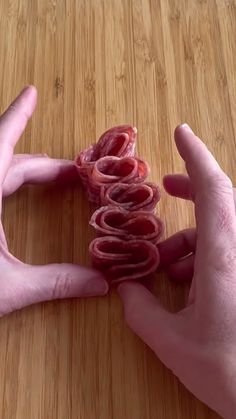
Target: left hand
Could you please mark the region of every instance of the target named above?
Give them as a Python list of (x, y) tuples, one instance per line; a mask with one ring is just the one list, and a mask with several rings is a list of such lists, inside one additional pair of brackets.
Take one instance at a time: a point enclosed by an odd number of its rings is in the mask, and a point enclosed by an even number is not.
[[(93, 269), (71, 264), (53, 264), (41, 266), (35, 266), (23, 263), (9, 253), (1, 219), (0, 222), (0, 316), (34, 303), (55, 299), (78, 297), (84, 297), (107, 294), (108, 286), (102, 274)], [(2, 196), (8, 196), (18, 189), (24, 183), (36, 184), (50, 181), (71, 179), (76, 176), (73, 161), (52, 159), (45, 155), (13, 155), (15, 146), (35, 108), (37, 99), (37, 90), (32, 86), (26, 87), (0, 118), (0, 217), (2, 213)]]

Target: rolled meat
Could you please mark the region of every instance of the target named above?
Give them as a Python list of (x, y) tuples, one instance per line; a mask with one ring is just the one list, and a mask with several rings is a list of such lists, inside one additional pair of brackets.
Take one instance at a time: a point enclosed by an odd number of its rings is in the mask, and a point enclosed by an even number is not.
[(160, 198), (160, 188), (152, 182), (145, 182), (150, 170), (147, 162), (135, 156), (135, 150), (137, 134), (137, 129), (129, 125), (121, 125), (110, 129), (103, 133), (96, 144), (92, 145), (77, 156), (75, 164), (90, 201), (100, 206), (91, 217), (90, 224), (95, 229), (98, 236), (90, 244), (89, 250), (94, 266), (105, 273), (109, 282), (116, 283), (128, 280), (135, 280), (147, 278), (156, 271), (159, 264), (159, 253), (156, 245), (163, 231), (163, 225), (161, 221), (154, 213), (155, 207)]
[(94, 267), (104, 271), (109, 282), (115, 284), (125, 281), (130, 281), (147, 278), (151, 274), (155, 272), (159, 264), (160, 259), (158, 250), (156, 246), (150, 242), (145, 240), (133, 240), (127, 241), (111, 236), (104, 236), (106, 237), (95, 238), (90, 244), (89, 249), (93, 264)]
[(88, 148), (84, 150), (76, 157), (75, 162), (77, 169), (84, 186), (86, 186), (87, 181), (88, 177), (88, 173), (91, 169), (96, 161), (103, 157), (107, 156), (126, 157), (131, 157), (135, 155), (135, 149), (137, 134), (137, 128), (130, 125), (121, 125), (112, 128), (103, 133), (99, 139), (98, 142), (92, 145)]
[(136, 184), (144, 182), (148, 175), (150, 170), (148, 164), (143, 160), (136, 157), (126, 157), (122, 158), (111, 156), (106, 156), (96, 161), (92, 169), (88, 174), (87, 187), (86, 185), (88, 197), (90, 201), (98, 204), (102, 203), (100, 202), (101, 190), (102, 186), (108, 186), (115, 183), (121, 183)]
[(91, 217), (90, 224), (96, 231), (98, 235), (103, 236), (111, 235), (128, 240), (140, 239), (149, 241), (156, 245), (163, 231), (163, 223), (157, 216), (150, 212), (146, 211), (139, 211), (131, 212), (115, 206), (103, 206), (96, 210)]
[(101, 187), (100, 196), (101, 206), (110, 205), (117, 206), (130, 211), (144, 210), (147, 211), (154, 211), (157, 203), (160, 199), (160, 188), (155, 184), (150, 182), (148, 183), (132, 184), (122, 183), (118, 183), (112, 184), (108, 187), (104, 186)]

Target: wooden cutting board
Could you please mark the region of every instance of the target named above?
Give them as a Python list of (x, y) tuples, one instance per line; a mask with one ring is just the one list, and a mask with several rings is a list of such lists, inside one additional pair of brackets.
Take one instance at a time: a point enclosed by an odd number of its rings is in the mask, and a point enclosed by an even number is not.
[[(104, 130), (116, 124), (131, 123), (138, 127), (138, 151), (151, 165), (151, 180), (160, 183), (164, 174), (185, 170), (173, 142), (173, 129), (181, 122), (188, 122), (205, 141), (224, 169), (235, 182), (236, 78), (236, 2), (231, 0), (53, 0), (1, 0), (0, 5), (0, 103), (2, 111), (25, 84), (33, 83), (38, 87), (39, 97), (37, 110), (17, 148), (22, 153), (48, 153), (51, 157), (73, 158), (78, 151), (96, 140)], [(217, 418), (214, 414), (193, 397), (158, 360), (150, 350), (126, 327), (119, 298), (114, 293), (104, 298), (47, 303), (28, 308), (0, 320), (0, 417), (6, 419), (181, 419)], [(57, 188), (51, 186), (25, 187), (5, 202), (4, 223), (10, 248), (15, 255), (25, 261), (38, 264), (64, 261), (89, 265), (88, 246), (93, 234), (87, 223), (93, 209), (87, 202), (83, 191), (77, 186)], [(171, 198), (164, 193), (158, 211), (166, 226), (165, 236), (195, 224), (191, 204)], [(177, 310), (184, 306), (188, 288), (171, 284), (165, 276), (157, 276), (156, 291), (171, 310)]]

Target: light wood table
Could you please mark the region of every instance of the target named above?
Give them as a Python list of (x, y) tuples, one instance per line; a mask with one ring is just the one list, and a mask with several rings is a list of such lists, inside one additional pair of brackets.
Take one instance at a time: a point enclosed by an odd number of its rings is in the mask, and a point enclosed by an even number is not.
[[(174, 145), (173, 130), (178, 123), (187, 121), (206, 142), (224, 169), (235, 180), (236, 149), (235, 144), (236, 114), (236, 3), (230, 0), (66, 0), (1, 0), (0, 5), (0, 105), (2, 111), (25, 84), (32, 83), (37, 86), (39, 94), (38, 106), (34, 116), (17, 148), (18, 152), (36, 153), (45, 152), (51, 156), (73, 159), (77, 152), (97, 139), (104, 130), (116, 124), (131, 123), (138, 127), (138, 153), (149, 162), (152, 169), (150, 179), (161, 184), (163, 174), (183, 171), (184, 167)], [(183, 419), (217, 418), (216, 416), (187, 392), (153, 354), (125, 325), (121, 303), (116, 294), (104, 298), (46, 303), (29, 308), (0, 319), (0, 418), (5, 419)], [(59, 188), (50, 185), (42, 187), (24, 187), (5, 203), (4, 222), (10, 248), (15, 255), (25, 261), (38, 264), (61, 261), (89, 264), (88, 245), (94, 233), (87, 225), (93, 208), (86, 201), (84, 192), (77, 186)], [(166, 236), (194, 224), (192, 206), (169, 197), (164, 192), (158, 212), (166, 224)], [(158, 276), (156, 290), (170, 309), (177, 310), (184, 306), (188, 288), (174, 285), (164, 277)]]

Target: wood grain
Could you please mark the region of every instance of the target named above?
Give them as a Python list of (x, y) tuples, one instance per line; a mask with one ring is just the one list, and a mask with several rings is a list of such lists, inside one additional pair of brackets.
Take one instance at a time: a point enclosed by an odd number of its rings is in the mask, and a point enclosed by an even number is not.
[[(25, 84), (32, 83), (38, 87), (39, 97), (37, 110), (17, 148), (21, 152), (45, 152), (54, 157), (73, 158), (78, 151), (92, 142), (106, 129), (116, 124), (129, 123), (136, 125), (139, 133), (138, 151), (152, 165), (151, 179), (161, 184), (163, 174), (185, 170), (177, 154), (173, 140), (173, 130), (178, 123), (187, 121), (205, 141), (229, 176), (236, 181), (235, 159), (236, 101), (236, 2), (231, 0), (18, 0), (1, 0), (0, 5), (0, 105), (2, 111)], [(216, 415), (191, 396), (153, 354), (125, 325), (120, 300), (113, 294), (105, 298), (56, 302), (34, 306), (0, 319), (0, 416), (5, 419), (134, 419), (191, 419), (216, 418)], [(62, 261), (90, 264), (87, 249), (92, 234), (87, 223), (93, 208), (86, 202), (84, 193), (78, 187), (58, 188), (48, 186), (22, 189), (5, 203), (4, 223), (11, 251), (18, 257), (31, 263), (44, 263)], [(194, 223), (191, 205), (173, 199), (164, 194), (158, 211), (165, 222), (167, 236)], [(161, 275), (157, 279), (157, 291), (170, 309), (175, 310), (183, 306), (188, 289), (174, 286)]]

